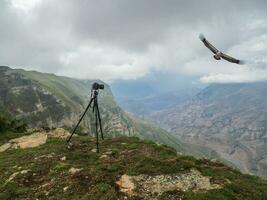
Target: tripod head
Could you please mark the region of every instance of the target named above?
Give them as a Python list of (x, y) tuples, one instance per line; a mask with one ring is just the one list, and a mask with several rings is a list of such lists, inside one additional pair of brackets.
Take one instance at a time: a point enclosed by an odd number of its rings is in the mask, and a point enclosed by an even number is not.
[(99, 92), (99, 90), (103, 90), (104, 88), (104, 84), (100, 84), (96, 82), (95, 81), (92, 85), (91, 92), (91, 98), (93, 98), (97, 96)]
[(99, 89), (103, 90), (104, 88), (104, 84), (100, 84), (96, 82), (94, 84), (93, 82), (92, 89), (93, 90), (99, 90)]

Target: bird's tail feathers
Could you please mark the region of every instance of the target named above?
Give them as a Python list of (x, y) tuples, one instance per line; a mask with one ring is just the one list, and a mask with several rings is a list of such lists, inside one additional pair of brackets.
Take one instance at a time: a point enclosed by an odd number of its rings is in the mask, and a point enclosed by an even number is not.
[(246, 61), (244, 60), (239, 60), (238, 64), (243, 65), (247, 64), (246, 63)]

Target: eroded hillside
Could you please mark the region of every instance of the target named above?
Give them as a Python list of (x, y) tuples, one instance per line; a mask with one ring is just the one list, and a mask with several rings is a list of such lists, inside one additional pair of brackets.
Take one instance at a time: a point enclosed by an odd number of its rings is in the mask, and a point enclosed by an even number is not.
[(216, 84), (208, 87), (195, 96), (193, 100), (184, 105), (165, 111), (154, 116), (154, 119), (173, 132), (183, 140), (209, 148), (217, 152), (220, 157), (232, 163), (244, 172), (256, 174), (260, 176), (267, 177), (267, 103), (266, 99), (267, 89), (267, 83), (249, 83), (247, 84)]

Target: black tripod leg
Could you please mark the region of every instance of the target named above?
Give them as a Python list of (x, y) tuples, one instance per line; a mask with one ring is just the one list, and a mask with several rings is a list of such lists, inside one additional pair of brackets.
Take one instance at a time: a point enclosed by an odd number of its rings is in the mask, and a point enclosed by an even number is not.
[(83, 114), (79, 120), (77, 124), (73, 130), (71, 135), (67, 141), (67, 142), (71, 142), (70, 141), (72, 137), (79, 125), (85, 115), (87, 111), (91, 105), (92, 101), (93, 103), (93, 98), (91, 98), (90, 101)]
[(103, 132), (102, 127), (102, 125), (100, 113), (98, 105), (98, 103), (96, 100), (96, 111), (97, 109), (99, 123), (101, 136), (102, 140), (104, 140)]
[(94, 106), (93, 106), (95, 114), (95, 118), (96, 122), (95, 120), (96, 130), (96, 141), (97, 153), (99, 153), (99, 146), (98, 131), (98, 114), (96, 108), (97, 103), (96, 105), (96, 99), (94, 99)]

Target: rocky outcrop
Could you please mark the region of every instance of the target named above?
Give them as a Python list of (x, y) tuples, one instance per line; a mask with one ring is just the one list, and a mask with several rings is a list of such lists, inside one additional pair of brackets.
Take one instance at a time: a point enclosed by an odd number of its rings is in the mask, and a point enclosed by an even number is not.
[(54, 130), (49, 132), (48, 133), (44, 131), (40, 132), (36, 132), (30, 135), (23, 136), (18, 138), (12, 139), (8, 142), (0, 146), (0, 152), (3, 152), (9, 149), (15, 149), (20, 148), (24, 149), (27, 148), (31, 148), (39, 146), (46, 143), (48, 137), (54, 137), (61, 138), (65, 138), (70, 136), (70, 133), (67, 131), (61, 128), (58, 128)]
[(11, 149), (22, 148), (22, 149), (26, 148), (30, 148), (39, 146), (45, 143), (47, 139), (47, 134), (41, 132), (37, 132), (27, 136), (22, 136), (22, 137), (10, 140), (9, 142), (1, 146), (0, 147), (0, 152), (7, 151), (5, 150)]
[(51, 137), (62, 138), (66, 138), (70, 136), (71, 134), (66, 130), (62, 128), (57, 128), (49, 132), (48, 133), (47, 135)]
[(163, 192), (176, 190), (185, 192), (190, 190), (196, 192), (201, 191), (205, 191), (213, 189), (217, 189), (222, 187), (222, 185), (211, 183), (210, 178), (203, 176), (198, 170), (192, 169), (189, 171), (184, 173), (168, 175), (158, 175), (154, 176), (144, 175), (134, 176), (124, 175), (116, 182), (119, 187), (121, 191), (129, 196), (137, 196), (146, 199), (151, 199), (152, 197), (156, 198), (156, 197), (161, 195)]

